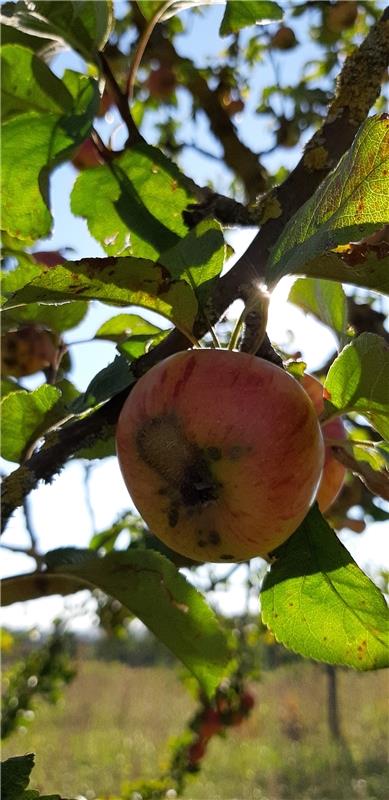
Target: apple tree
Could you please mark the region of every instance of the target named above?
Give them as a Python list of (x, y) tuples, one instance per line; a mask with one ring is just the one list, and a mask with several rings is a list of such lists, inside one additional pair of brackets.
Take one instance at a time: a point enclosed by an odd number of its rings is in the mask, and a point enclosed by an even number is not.
[[(9, 467), (3, 482), (3, 530), (19, 507), (25, 508), (35, 571), (4, 579), (3, 604), (91, 589), (135, 615), (180, 659), (198, 681), (200, 702), (188, 736), (176, 748), (168, 776), (137, 789), (142, 797), (163, 797), (169, 786), (181, 790), (186, 772), (197, 771), (209, 738), (248, 715), (254, 700), (243, 684), (242, 646), (187, 578), (203, 562), (221, 561), (239, 563), (259, 554), (265, 559), (260, 592), (261, 619), (283, 646), (309, 659), (369, 671), (388, 666), (388, 614), (383, 594), (357, 565), (336, 534), (346, 528), (359, 533), (367, 522), (388, 519), (389, 338), (379, 300), (389, 289), (389, 124), (384, 91), (389, 55), (389, 13), (377, 2), (281, 3), (266, 1), (174, 0), (124, 3), (16, 1), (2, 4), (2, 220), (3, 244), (2, 315), (2, 455)], [(87, 549), (63, 547), (43, 554), (28, 524), (28, 500), (41, 482), (50, 483), (74, 458), (90, 463), (114, 455), (117, 429), (122, 472), (144, 520), (130, 509), (108, 529), (96, 532)], [(288, 300), (332, 330), (337, 349), (311, 377), (300, 354), (269, 340), (266, 318), (273, 291), (285, 276), (296, 276)], [(112, 310), (93, 338), (115, 343), (117, 353), (81, 390), (71, 382), (72, 349), (67, 334), (81, 323), (93, 303)], [(65, 163), (72, 171), (71, 212), (85, 221), (102, 254), (96, 257), (50, 250), (47, 240), (64, 221), (51, 196), (52, 175)], [(14, 757), (4, 769), (12, 797), (23, 797), (32, 765), (31, 758)], [(251, 242), (231, 268), (231, 230), (256, 229)], [(212, 30), (212, 56), (189, 35), (199, 22)], [(189, 376), (187, 366), (202, 359), (202, 347), (208, 360), (200, 380)], [(243, 309), (232, 330), (226, 313), (236, 299)], [(239, 364), (235, 391), (231, 391), (230, 361)], [(174, 385), (165, 397), (163, 384), (174, 364)], [(126, 550), (116, 545), (123, 530), (129, 535)], [(250, 548), (243, 546), (249, 517)], [(185, 396), (185, 418), (176, 395)], [(39, 378), (34, 389), (25, 379), (33, 375)], [(266, 83), (257, 79), (266, 66)]]

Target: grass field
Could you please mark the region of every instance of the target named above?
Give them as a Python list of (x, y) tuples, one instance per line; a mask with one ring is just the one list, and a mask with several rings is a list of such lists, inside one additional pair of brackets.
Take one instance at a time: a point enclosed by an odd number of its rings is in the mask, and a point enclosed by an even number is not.
[[(388, 724), (387, 706), (388, 674), (384, 672), (361, 674), (342, 670), (338, 673), (342, 731), (348, 746), (348, 756), (330, 742), (326, 717), (326, 677), (323, 667), (310, 663), (295, 663), (263, 674), (262, 681), (253, 687), (258, 701), (252, 715), (242, 726), (231, 731), (226, 739), (216, 738), (212, 740), (200, 774), (187, 785), (184, 800), (383, 800), (387, 798), (388, 774), (386, 765)], [(89, 800), (99, 797), (118, 795), (125, 780), (143, 777), (156, 777), (168, 758), (167, 738), (181, 731), (195, 704), (179, 681), (175, 672), (166, 668), (129, 668), (119, 663), (88, 662), (80, 663), (78, 676), (57, 708), (38, 702), (36, 718), (27, 729), (15, 733), (4, 743), (3, 758), (32, 751), (37, 754), (33, 785), (45, 794), (57, 792), (68, 798), (82, 795)]]

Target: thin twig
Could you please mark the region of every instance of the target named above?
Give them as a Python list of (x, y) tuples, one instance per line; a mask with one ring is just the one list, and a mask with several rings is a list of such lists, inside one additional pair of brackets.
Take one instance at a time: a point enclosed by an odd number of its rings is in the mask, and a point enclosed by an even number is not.
[(174, 0), (167, 0), (155, 13), (150, 19), (140, 37), (132, 63), (128, 75), (126, 87), (126, 95), (129, 105), (131, 105), (133, 100), (134, 87), (137, 73), (144, 53), (151, 36), (157, 24), (163, 17), (168, 8), (176, 1)]
[(119, 86), (107, 60), (103, 53), (100, 53), (100, 57), (103, 70), (119, 111), (122, 118), (126, 125), (128, 132), (128, 140), (126, 146), (130, 146), (140, 142), (143, 142), (144, 140), (137, 127), (132, 116), (128, 102), (127, 95), (123, 93)]

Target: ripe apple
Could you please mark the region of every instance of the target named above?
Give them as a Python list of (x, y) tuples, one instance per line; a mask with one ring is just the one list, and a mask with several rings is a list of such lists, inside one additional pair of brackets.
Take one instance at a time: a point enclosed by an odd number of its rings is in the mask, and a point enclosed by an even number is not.
[[(343, 485), (346, 473), (346, 469), (333, 455), (331, 446), (325, 446), (325, 457), (322, 477), (317, 494), (317, 499), (320, 510), (323, 512), (327, 511), (338, 495)], [(303, 379), (302, 384), (309, 396), (317, 412), (318, 416), (322, 413), (324, 408), (323, 387), (319, 380), (308, 374), (305, 374)], [(346, 436), (345, 428), (341, 418), (338, 417), (322, 425), (322, 431), (324, 439), (344, 440)]]
[(30, 375), (54, 365), (57, 359), (58, 351), (55, 335), (51, 332), (37, 325), (32, 324), (24, 326), (17, 330), (7, 332), (1, 338), (1, 364), (3, 373), (17, 378)]
[(125, 402), (117, 426), (117, 452), (124, 480), (135, 504), (153, 533), (174, 550), (197, 561), (241, 561), (260, 555), (264, 557), (292, 534), (304, 518), (316, 495), (324, 460), (324, 445), (315, 410), (305, 391), (295, 379), (278, 367), (253, 355), (220, 349), (196, 349), (173, 355), (156, 365), (139, 380)]

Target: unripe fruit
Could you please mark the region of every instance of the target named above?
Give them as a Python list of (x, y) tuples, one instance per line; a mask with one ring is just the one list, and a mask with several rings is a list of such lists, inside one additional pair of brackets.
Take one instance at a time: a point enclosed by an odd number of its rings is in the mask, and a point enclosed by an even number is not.
[(286, 50), (291, 49), (297, 45), (297, 40), (294, 32), (291, 28), (284, 26), (280, 26), (272, 38), (270, 44), (273, 49)]
[(229, 91), (225, 91), (221, 97), (221, 102), (222, 106), (227, 113), (231, 117), (236, 114), (241, 113), (244, 109), (244, 103), (241, 97), (239, 96), (234, 97)]
[(223, 724), (220, 717), (219, 713), (215, 710), (211, 708), (207, 708), (204, 712), (203, 716), (202, 716), (199, 734), (200, 739), (205, 739), (207, 740), (216, 734), (220, 732), (223, 728)]
[(326, 20), (329, 30), (333, 32), (338, 33), (352, 26), (356, 21), (358, 14), (358, 3), (351, 0), (341, 0), (328, 8), (327, 9)]
[(240, 702), (241, 704), (241, 708), (246, 712), (248, 712), (254, 707), (255, 703), (255, 699), (253, 695), (248, 691), (246, 691), (242, 694)]
[(104, 161), (94, 144), (91, 138), (88, 138), (78, 147), (72, 158), (72, 162), (75, 167), (81, 171), (90, 168), (104, 164)]
[[(322, 477), (316, 498), (321, 512), (327, 511), (337, 497), (343, 485), (346, 473), (346, 468), (333, 455), (331, 446), (326, 446), (325, 451), (325, 457)], [(318, 416), (324, 411), (323, 386), (319, 381), (309, 374), (305, 374), (302, 383), (312, 402), (315, 407)], [(326, 438), (343, 441), (346, 437), (346, 432), (342, 419), (338, 417), (322, 425), (322, 431), (324, 439)]]
[(174, 550), (197, 561), (241, 561), (260, 555), (264, 557), (292, 534), (306, 515), (315, 497), (324, 462), (324, 445), (315, 410), (305, 391), (295, 379), (273, 364), (249, 354), (224, 350), (199, 349), (175, 354), (156, 365), (139, 380), (125, 402), (117, 426), (117, 452), (124, 480), (135, 504), (153, 533)]
[(206, 747), (206, 743), (200, 740), (195, 742), (189, 747), (187, 755), (189, 764), (192, 765), (196, 765), (203, 757), (205, 753)]
[(36, 325), (27, 325), (15, 331), (9, 331), (1, 337), (1, 355), (2, 373), (19, 378), (30, 375), (54, 365), (57, 359), (58, 349), (55, 340), (55, 335), (47, 330)]
[(65, 263), (65, 258), (57, 251), (37, 251), (32, 254), (34, 259), (37, 263), (42, 264), (51, 268)]
[(166, 99), (172, 95), (177, 85), (177, 80), (174, 72), (169, 66), (161, 65), (161, 66), (151, 71), (145, 84), (148, 89), (151, 96), (157, 99)]

